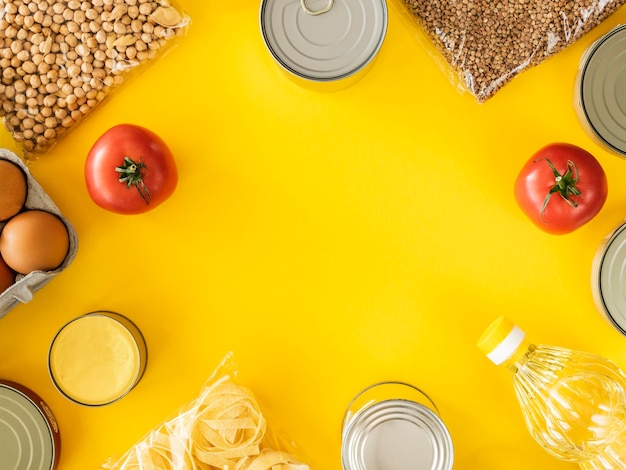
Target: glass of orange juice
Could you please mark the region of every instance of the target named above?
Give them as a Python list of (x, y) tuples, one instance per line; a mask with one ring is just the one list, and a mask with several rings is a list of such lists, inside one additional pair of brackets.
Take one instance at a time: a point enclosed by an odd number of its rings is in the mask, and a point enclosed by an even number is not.
[(78, 317), (68, 322), (58, 331), (51, 344), (48, 357), (48, 365), (51, 378), (58, 391), (72, 402), (88, 406), (100, 406), (114, 403), (128, 394), (139, 382), (145, 371), (147, 360), (147, 348), (145, 340), (139, 328), (129, 319), (118, 313), (107, 311), (95, 311)]

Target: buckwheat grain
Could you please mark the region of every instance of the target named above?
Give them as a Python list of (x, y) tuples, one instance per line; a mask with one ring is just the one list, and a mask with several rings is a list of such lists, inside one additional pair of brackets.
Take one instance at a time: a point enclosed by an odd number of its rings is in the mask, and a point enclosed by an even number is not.
[(463, 86), (473, 94), (479, 102), (486, 101), (522, 71), (540, 63), (577, 40), (617, 10), (626, 0), (504, 0), (500, 1), (484, 0), (399, 0), (431, 41)]

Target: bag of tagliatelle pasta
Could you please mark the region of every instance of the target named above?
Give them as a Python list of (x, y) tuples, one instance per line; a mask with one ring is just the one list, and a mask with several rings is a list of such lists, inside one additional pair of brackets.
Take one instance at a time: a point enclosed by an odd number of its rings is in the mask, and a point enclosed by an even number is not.
[(152, 430), (122, 456), (110, 458), (100, 466), (102, 470), (311, 470), (308, 465), (298, 460), (293, 454), (293, 449), (287, 449), (285, 437), (272, 432), (268, 427), (264, 416), (251, 390), (236, 383), (235, 378), (237, 370), (230, 352), (204, 385), (198, 397), (181, 408), (177, 415)]

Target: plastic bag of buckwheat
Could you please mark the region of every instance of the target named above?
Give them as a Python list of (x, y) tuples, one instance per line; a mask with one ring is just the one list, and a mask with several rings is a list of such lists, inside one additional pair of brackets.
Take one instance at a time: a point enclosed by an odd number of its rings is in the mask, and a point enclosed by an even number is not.
[(464, 91), (469, 91), (479, 103), (486, 101), (521, 72), (540, 63), (576, 41), (615, 12), (626, 0), (550, 0), (546, 1), (516, 0), (493, 1), (489, 0), (397, 0), (410, 22), (417, 26), (421, 33), (418, 37), (429, 41), (429, 52), (436, 51), (434, 55), (452, 82)]

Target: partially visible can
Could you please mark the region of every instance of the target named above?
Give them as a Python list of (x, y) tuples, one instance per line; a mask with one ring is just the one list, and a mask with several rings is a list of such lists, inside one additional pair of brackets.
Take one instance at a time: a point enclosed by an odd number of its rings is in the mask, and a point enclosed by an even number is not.
[(344, 418), (342, 432), (342, 462), (344, 470), (452, 470), (454, 456), (453, 445), (449, 431), (441, 419), (437, 408), (432, 400), (424, 392), (409, 384), (401, 382), (383, 382), (368, 387), (356, 396), (350, 404)]
[(61, 444), (59, 428), (56, 419), (47, 404), (37, 394), (27, 387), (11, 381), (0, 380), (0, 468), (14, 470), (56, 470), (59, 461)]
[(602, 316), (620, 332), (626, 336), (626, 223), (624, 223), (605, 238), (598, 249), (592, 264), (592, 275), (591, 282), (594, 301)]
[(343, 82), (350, 84), (362, 75), (376, 56), (382, 46), (387, 30), (388, 14), (385, 0), (262, 0), (260, 11), (260, 27), (265, 45), (276, 62), (291, 75), (312, 83), (336, 83)]
[(626, 157), (626, 24), (616, 27), (596, 41), (585, 51), (581, 59), (576, 79), (574, 103), (576, 112), (580, 122), (589, 135), (596, 141), (614, 153), (622, 157)]

